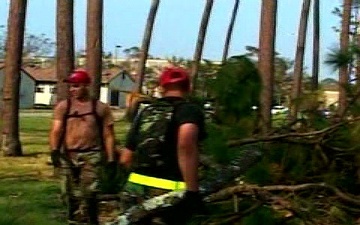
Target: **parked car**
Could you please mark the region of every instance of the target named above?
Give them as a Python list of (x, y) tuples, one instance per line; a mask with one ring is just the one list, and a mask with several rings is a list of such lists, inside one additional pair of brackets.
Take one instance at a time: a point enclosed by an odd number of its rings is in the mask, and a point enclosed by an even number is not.
[(331, 116), (332, 112), (328, 109), (323, 109), (318, 111), (321, 113), (319, 114), (327, 118), (329, 118)]
[(280, 105), (275, 105), (277, 106), (273, 106), (271, 110), (271, 114), (277, 114), (284, 113), (288, 112), (289, 109), (287, 107)]

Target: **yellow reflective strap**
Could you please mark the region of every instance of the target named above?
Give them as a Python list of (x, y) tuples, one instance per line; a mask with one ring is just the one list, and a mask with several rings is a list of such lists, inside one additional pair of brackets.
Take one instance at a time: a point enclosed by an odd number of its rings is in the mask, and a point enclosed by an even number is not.
[(135, 173), (131, 173), (128, 180), (129, 181), (133, 183), (159, 188), (163, 189), (172, 190), (182, 190), (186, 188), (185, 182), (168, 180), (166, 179), (159, 178), (143, 175)]

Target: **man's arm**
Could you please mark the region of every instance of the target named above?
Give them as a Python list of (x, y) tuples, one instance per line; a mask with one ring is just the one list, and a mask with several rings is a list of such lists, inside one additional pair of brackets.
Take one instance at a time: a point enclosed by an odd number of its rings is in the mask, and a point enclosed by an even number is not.
[(114, 160), (114, 155), (115, 141), (114, 126), (113, 124), (109, 124), (104, 126), (103, 137), (104, 141), (104, 145), (107, 157), (107, 161), (109, 162), (113, 162)]
[(54, 112), (54, 116), (51, 128), (49, 135), (49, 142), (51, 153), (51, 157), (52, 163), (54, 167), (58, 167), (61, 166), (60, 156), (61, 156), (60, 148), (62, 145), (65, 138), (64, 135), (64, 131), (65, 132), (63, 127), (64, 125), (64, 102), (61, 102), (55, 107)]
[(197, 125), (192, 123), (186, 123), (179, 126), (178, 139), (178, 143), (177, 150), (179, 167), (186, 185), (188, 191), (192, 191), (196, 192), (199, 190), (198, 173), (199, 156), (198, 149), (198, 136), (199, 130)]
[[(64, 130), (63, 132), (64, 115), (66, 110), (67, 104), (66, 106), (66, 101), (62, 101), (55, 107), (54, 111), (53, 115), (54, 113), (52, 124), (49, 135), (49, 140), (50, 150), (59, 150), (58, 148), (64, 143), (60, 143), (61, 135), (62, 137)], [(65, 139), (65, 137), (62, 138)]]
[(107, 156), (107, 160), (108, 162), (112, 162), (116, 159), (114, 159), (115, 149), (115, 140), (114, 123), (114, 119), (110, 108), (107, 104), (105, 107), (103, 121), (103, 137), (102, 137), (106, 154)]
[(54, 119), (52, 123), (51, 131), (50, 132), (49, 139), (50, 149), (53, 150), (59, 150), (58, 148), (60, 147), (62, 143), (58, 143), (60, 142), (60, 138), (62, 134), (63, 130), (63, 121), (59, 119)]

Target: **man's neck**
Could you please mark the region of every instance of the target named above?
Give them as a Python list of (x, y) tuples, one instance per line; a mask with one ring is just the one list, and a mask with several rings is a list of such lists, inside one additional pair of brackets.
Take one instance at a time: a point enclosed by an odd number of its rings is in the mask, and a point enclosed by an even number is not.
[(73, 98), (74, 101), (81, 103), (85, 103), (90, 101), (91, 100), (90, 96), (86, 95), (88, 96), (79, 97), (77, 98)]
[(166, 91), (163, 95), (163, 97), (180, 97), (184, 98), (185, 96), (183, 92), (178, 90), (170, 90)]

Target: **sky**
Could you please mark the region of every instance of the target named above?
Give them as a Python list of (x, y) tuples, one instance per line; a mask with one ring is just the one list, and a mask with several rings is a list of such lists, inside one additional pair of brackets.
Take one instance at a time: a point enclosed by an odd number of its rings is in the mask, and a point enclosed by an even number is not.
[[(152, 40), (149, 53), (153, 56), (163, 58), (175, 56), (189, 59), (193, 57), (202, 15), (206, 0), (162, 0), (159, 7), (153, 32)], [(141, 46), (143, 35), (150, 6), (152, 0), (104, 0), (104, 26), (103, 41), (104, 51), (123, 56), (122, 50), (135, 46)], [(240, 0), (240, 5), (229, 52), (229, 56), (244, 54), (246, 45), (258, 47), (261, 0)], [(297, 41), (297, 37), (300, 14), (303, 0), (278, 0), (277, 34), (276, 45), (276, 51), (283, 57), (294, 59)], [(225, 38), (233, 7), (234, 0), (215, 0), (204, 46), (203, 58), (211, 60), (221, 60)], [(334, 71), (323, 63), (330, 49), (338, 45), (339, 35), (332, 27), (340, 27), (340, 19), (331, 13), (334, 8), (341, 6), (343, 0), (320, 0), (320, 14), (320, 49), (321, 53), (320, 60), (320, 79), (329, 78), (337, 79), (338, 73)], [(55, 41), (56, 0), (28, 0), (28, 7), (26, 25), (26, 32), (37, 35), (43, 34)], [(86, 0), (75, 0), (75, 45), (78, 50), (85, 48), (86, 6)], [(312, 10), (310, 10), (310, 19), (308, 25), (308, 35), (305, 58), (305, 67), (311, 73), (312, 49)], [(8, 16), (10, 0), (0, 0), (0, 25), (6, 25)], [(115, 46), (122, 46), (120, 49)]]

